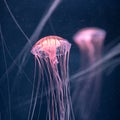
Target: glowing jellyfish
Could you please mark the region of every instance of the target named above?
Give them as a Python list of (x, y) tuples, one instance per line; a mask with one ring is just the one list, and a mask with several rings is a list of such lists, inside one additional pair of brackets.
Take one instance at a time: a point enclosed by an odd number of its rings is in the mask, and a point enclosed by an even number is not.
[[(34, 89), (33, 90), (29, 112), (28, 119), (32, 119), (34, 117), (35, 107), (37, 103), (38, 95), (39, 93), (37, 92), (41, 90), (40, 95), (46, 95), (46, 104), (47, 102), (46, 111), (46, 119), (49, 120), (69, 120), (74, 118), (72, 118), (71, 109), (72, 109), (70, 100), (69, 85), (68, 65), (69, 59), (69, 54), (71, 45), (69, 42), (62, 38), (57, 36), (48, 36), (39, 40), (33, 47), (31, 51), (32, 53), (35, 57), (35, 59), (37, 59), (39, 67), (39, 73), (37, 87), (36, 93)], [(34, 104), (32, 104), (33, 98), (35, 95)], [(42, 91), (46, 91), (43, 94)]]
[[(98, 59), (101, 55), (101, 48), (106, 35), (106, 32), (103, 30), (99, 28), (85, 28), (77, 32), (77, 34), (75, 34), (74, 39), (75, 42), (78, 46), (82, 52), (81, 52), (82, 54), (86, 53), (88, 58), (89, 58), (90, 62), (93, 62)], [(84, 54), (83, 57), (85, 56)]]
[[(90, 72), (85, 76), (83, 81), (78, 84), (79, 83), (75, 83), (75, 85), (76, 89), (74, 90), (73, 97), (73, 103), (75, 107), (74, 109), (78, 111), (80, 111), (79, 118), (81, 118), (81, 120), (88, 120), (93, 119), (94, 116), (95, 118), (95, 112), (98, 108), (99, 102), (98, 103), (99, 99), (100, 86), (101, 78), (101, 73), (100, 71), (95, 74), (96, 69), (92, 69), (91, 72)], [(85, 28), (79, 31), (75, 34), (74, 39), (75, 43), (77, 44), (80, 49), (81, 55), (81, 70), (84, 70), (93, 65), (97, 60), (101, 59), (101, 52), (104, 39), (105, 39), (106, 33), (104, 30), (97, 28)], [(80, 78), (78, 78), (79, 80), (77, 81), (80, 81)]]

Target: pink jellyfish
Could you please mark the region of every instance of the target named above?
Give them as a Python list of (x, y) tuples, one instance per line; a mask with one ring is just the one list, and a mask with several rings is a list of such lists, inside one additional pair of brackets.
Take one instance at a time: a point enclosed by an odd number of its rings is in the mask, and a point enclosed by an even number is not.
[(99, 28), (86, 28), (82, 29), (75, 34), (74, 39), (75, 43), (77, 44), (81, 51), (81, 54), (85, 54), (82, 56), (84, 57), (86, 53), (86, 57), (90, 58), (89, 59), (89, 63), (90, 61), (91, 63), (96, 61), (101, 55), (101, 48), (106, 35), (106, 32), (103, 30)]
[[(80, 113), (79, 115), (78, 113), (78, 117), (82, 119), (80, 120), (89, 120), (94, 118), (95, 116), (95, 112), (98, 108), (99, 102), (99, 96), (101, 77), (101, 72), (97, 72), (96, 74), (97, 69), (92, 69), (91, 72), (90, 72), (85, 76), (83, 81), (75, 84), (76, 89), (74, 90), (72, 98), (73, 99), (73, 103), (75, 107), (74, 109), (81, 112)], [(74, 40), (76, 44), (77, 44), (80, 49), (81, 55), (81, 70), (84, 70), (93, 65), (97, 60), (101, 59), (101, 54), (103, 42), (105, 38), (106, 34), (107, 33), (103, 30), (99, 28), (94, 28), (94, 27), (92, 28), (86, 28), (82, 29), (75, 34), (74, 36)], [(79, 80), (77, 81), (80, 81), (80, 78), (78, 78)]]
[[(36, 91), (34, 85), (33, 86), (33, 90), (31, 99), (31, 103), (28, 116), (28, 119), (32, 119), (34, 116), (35, 109), (38, 97), (39, 91), (41, 91), (39, 96), (46, 95), (46, 119), (49, 120), (73, 120), (71, 112), (72, 112), (71, 102), (69, 88), (69, 79), (68, 70), (69, 54), (71, 46), (71, 45), (69, 42), (62, 38), (57, 36), (48, 36), (39, 40), (33, 47), (31, 51), (37, 61), (38, 61), (39, 69), (38, 81)], [(32, 103), (34, 99), (34, 104), (32, 104)], [(42, 104), (42, 101), (39, 103)], [(45, 91), (44, 93), (42, 92)], [(40, 116), (40, 111), (39, 114)], [(34, 97), (35, 95), (35, 99)]]

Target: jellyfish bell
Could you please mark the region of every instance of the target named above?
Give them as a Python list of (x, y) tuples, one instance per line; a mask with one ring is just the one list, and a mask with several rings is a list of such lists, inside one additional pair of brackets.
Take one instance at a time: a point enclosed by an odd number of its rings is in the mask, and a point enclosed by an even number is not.
[(90, 45), (91, 42), (97, 42), (99, 45), (105, 38), (106, 34), (105, 30), (99, 28), (91, 27), (89, 28), (84, 28), (79, 31), (75, 34), (73, 38), (76, 44), (78, 44), (80, 46), (85, 44), (86, 42), (88, 46), (89, 45)]
[(89, 28), (84, 28), (78, 31), (74, 36), (74, 40), (76, 41), (81, 39), (90, 40), (92, 38), (97, 38), (97, 37), (102, 39), (103, 40), (104, 39), (106, 34), (105, 30), (99, 28), (91, 27)]
[(33, 55), (38, 56), (41, 58), (45, 58), (49, 57), (50, 61), (53, 63), (58, 63), (57, 56), (65, 54), (65, 52), (70, 50), (71, 44), (64, 39), (64, 38), (56, 36), (48, 36), (46, 37), (45, 37), (39, 40), (33, 47), (31, 51)]

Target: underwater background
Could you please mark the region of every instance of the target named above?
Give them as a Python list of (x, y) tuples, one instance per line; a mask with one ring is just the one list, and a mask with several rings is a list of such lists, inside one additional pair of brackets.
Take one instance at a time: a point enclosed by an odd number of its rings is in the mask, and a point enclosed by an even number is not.
[[(39, 23), (49, 11), (54, 1), (54, 0), (8, 0), (0, 0), (0, 16), (1, 22), (0, 29), (1, 33), (0, 44), (0, 120), (27, 120), (33, 81), (34, 77), (34, 57), (30, 51), (32, 46), (29, 45), (24, 48), (25, 44), (28, 43), (28, 40), (34, 32)], [(74, 34), (80, 29), (88, 27), (97, 27), (106, 30), (106, 37), (104, 42), (102, 54), (107, 55), (110, 51), (115, 46), (119, 45), (120, 41), (120, 0), (106, 0), (102, 1), (98, 0), (55, 0), (59, 1), (55, 8), (44, 24), (41, 28), (40, 32), (36, 33), (37, 37), (35, 35), (32, 45), (41, 38), (45, 36), (51, 35), (55, 35), (60, 36), (66, 39), (72, 44), (70, 52), (69, 72), (71, 76), (79, 71), (80, 63), (80, 57), (79, 50), (73, 39)], [(98, 111), (97, 111), (95, 120), (120, 120), (120, 58), (120, 49), (118, 49), (118, 54), (111, 59), (102, 66), (107, 64), (109, 65), (103, 71), (102, 77), (100, 97), (100, 106)], [(42, 115), (40, 115), (39, 120), (45, 120), (45, 109), (46, 103), (43, 103), (42, 110)], [(117, 60), (113, 65), (108, 63), (113, 60)], [(76, 120), (83, 120), (76, 117), (78, 113), (74, 113)], [(35, 115), (36, 116), (38, 110), (37, 105)], [(34, 116), (32, 120), (37, 120)], [(70, 84), (72, 85), (74, 82), (73, 80)], [(72, 86), (71, 88), (71, 95), (72, 93)], [(21, 49), (23, 51), (21, 54)], [(90, 118), (89, 120), (94, 120)], [(44, 100), (44, 96), (42, 99)], [(22, 29), (24, 32), (23, 34)]]

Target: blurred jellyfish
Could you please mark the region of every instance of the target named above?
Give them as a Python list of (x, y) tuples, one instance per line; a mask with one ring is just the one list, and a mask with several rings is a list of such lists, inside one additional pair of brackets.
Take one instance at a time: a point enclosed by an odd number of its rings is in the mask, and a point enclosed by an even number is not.
[[(84, 79), (82, 82), (76, 83), (75, 84), (75, 88), (73, 93), (72, 96), (73, 103), (75, 112), (77, 113), (77, 117), (82, 120), (93, 120), (95, 116), (95, 111), (96, 113), (99, 105), (99, 104), (100, 82), (101, 84), (101, 73), (100, 71), (96, 73), (95, 71), (98, 69), (92, 69), (85, 77), (84, 75)], [(81, 70), (87, 69), (87, 68), (91, 66), (97, 61), (102, 58), (101, 57), (102, 47), (104, 39), (105, 39), (106, 33), (104, 30), (97, 28), (85, 28), (79, 31), (75, 34), (74, 39), (75, 42), (78, 46), (80, 50), (81, 56)], [(78, 78), (79, 80), (80, 82), (80, 78)], [(79, 111), (79, 115), (78, 113)]]
[[(37, 68), (39, 69), (38, 76), (38, 81), (37, 86), (35, 89), (35, 84), (33, 84), (33, 89), (32, 94), (30, 107), (29, 111), (28, 120), (32, 120), (34, 116), (36, 104), (37, 104), (39, 93), (40, 91), (40, 96), (42, 96), (44, 94), (46, 97), (46, 99), (44, 97), (44, 101), (46, 100), (46, 115), (45, 115), (47, 120), (73, 120), (72, 116), (72, 111), (69, 88), (69, 80), (68, 69), (69, 55), (71, 44), (64, 39), (60, 37), (56, 36), (48, 36), (39, 40), (33, 47), (31, 51), (35, 58), (38, 62), (39, 67)], [(40, 103), (41, 105), (43, 101), (40, 98)], [(37, 116), (40, 116), (40, 111), (39, 109), (39, 115)], [(36, 81), (35, 79), (34, 82)]]

